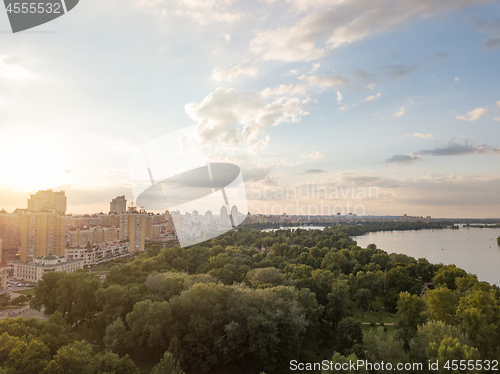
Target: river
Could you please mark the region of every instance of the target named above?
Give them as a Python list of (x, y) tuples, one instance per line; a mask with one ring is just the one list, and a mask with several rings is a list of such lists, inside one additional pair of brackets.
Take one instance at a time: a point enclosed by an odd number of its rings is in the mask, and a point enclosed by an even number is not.
[(401, 253), (417, 258), (425, 258), (432, 263), (454, 264), (470, 273), (477, 274), (479, 281), (486, 281), (500, 286), (500, 247), (497, 243), (497, 239), (500, 235), (500, 228), (466, 228), (461, 225), (460, 229), (456, 230), (449, 229), (437, 230), (399, 231), (374, 232), (359, 236), (353, 237), (359, 246), (364, 248), (373, 242), (379, 248), (389, 253)]

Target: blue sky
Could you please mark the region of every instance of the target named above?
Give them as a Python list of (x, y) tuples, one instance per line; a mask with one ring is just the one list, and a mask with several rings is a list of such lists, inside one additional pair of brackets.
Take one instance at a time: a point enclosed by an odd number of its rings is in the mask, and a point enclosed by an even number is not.
[[(221, 146), (220, 158), (240, 165), (250, 197), (265, 189), (270, 194), (286, 188), (303, 188), (312, 184), (329, 188), (378, 188), (377, 199), (325, 199), (324, 205), (363, 205), (364, 214), (401, 214), (458, 217), (499, 217), (500, 199), (500, 90), (500, 2), (483, 0), (348, 1), (338, 0), (310, 2), (299, 0), (280, 1), (186, 0), (104, 0), (97, 3), (83, 0), (65, 16), (26, 32), (11, 35), (6, 12), (0, 12), (0, 173), (0, 205), (8, 210), (24, 206), (29, 193), (44, 188), (65, 189), (70, 213), (107, 211), (110, 198), (123, 194), (132, 199), (128, 175), (128, 157), (135, 148), (170, 131), (195, 124), (202, 138)], [(269, 203), (283, 208), (294, 199), (280, 198)], [(309, 196), (299, 204), (318, 205), (321, 199)], [(251, 203), (254, 214), (262, 210), (262, 198)]]

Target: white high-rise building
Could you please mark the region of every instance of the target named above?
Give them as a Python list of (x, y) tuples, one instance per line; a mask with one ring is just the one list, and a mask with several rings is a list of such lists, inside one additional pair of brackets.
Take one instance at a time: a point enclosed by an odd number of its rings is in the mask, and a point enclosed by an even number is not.
[(238, 207), (237, 209), (236, 205), (232, 205), (234, 206), (231, 209), (231, 214), (233, 221), (233, 222), (235, 226), (239, 225), (239, 216)]
[(207, 224), (207, 225), (211, 226), (213, 223), (213, 219), (212, 212), (209, 210), (208, 209), (205, 213), (205, 217)]
[(222, 206), (220, 212), (220, 222), (221, 226), (226, 227), (231, 226), (231, 225), (227, 209), (225, 206)]

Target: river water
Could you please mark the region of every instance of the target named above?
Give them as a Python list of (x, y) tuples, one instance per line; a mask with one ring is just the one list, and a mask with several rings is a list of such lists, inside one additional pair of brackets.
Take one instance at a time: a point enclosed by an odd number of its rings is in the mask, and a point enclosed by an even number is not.
[(379, 248), (389, 253), (401, 253), (417, 258), (425, 258), (432, 263), (454, 264), (470, 273), (477, 274), (479, 281), (486, 281), (500, 286), (500, 247), (497, 243), (497, 239), (500, 235), (500, 228), (466, 228), (461, 225), (460, 229), (456, 230), (449, 229), (437, 230), (397, 231), (375, 232), (353, 237), (359, 246), (364, 248), (373, 242)]

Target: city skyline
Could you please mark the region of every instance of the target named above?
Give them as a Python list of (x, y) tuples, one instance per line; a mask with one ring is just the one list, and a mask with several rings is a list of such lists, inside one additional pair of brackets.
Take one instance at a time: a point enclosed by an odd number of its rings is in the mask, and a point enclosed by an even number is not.
[[(0, 41), (0, 159), (0, 206), (9, 211), (24, 205), (26, 194), (49, 188), (68, 192), (68, 212), (79, 214), (106, 211), (111, 196), (133, 196), (129, 181), (128, 157), (135, 149), (173, 130), (195, 125), (202, 140), (220, 145), (214, 159), (239, 165), (245, 182), (250, 212), (262, 211), (267, 199), (253, 198), (258, 193), (312, 185), (328, 188), (378, 188), (377, 199), (273, 199), (271, 203), (283, 210), (288, 205), (363, 205), (366, 215), (404, 215), (485, 218), (500, 216), (500, 195), (499, 144), (500, 98), (498, 92), (497, 63), (500, 51), (500, 15), (495, 0), (413, 1), (395, 8), (391, 2), (332, 1), (310, 3), (300, 0), (260, 2), (250, 6), (243, 2), (132, 1), (121, 4), (106, 0), (98, 8), (83, 2), (69, 14), (26, 34), (4, 35)], [(0, 12), (0, 29), (9, 29), (7, 14)]]

